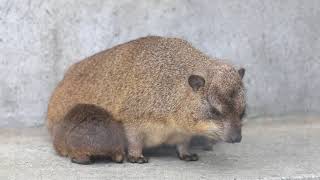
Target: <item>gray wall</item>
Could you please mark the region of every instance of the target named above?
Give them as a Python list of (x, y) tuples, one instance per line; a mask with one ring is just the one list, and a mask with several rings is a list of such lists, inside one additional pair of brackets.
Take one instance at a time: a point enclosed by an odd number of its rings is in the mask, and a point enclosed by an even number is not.
[(30, 126), (43, 124), (44, 120), (48, 99), (54, 87), (62, 77), (67, 67), (87, 56), (120, 43), (142, 36), (151, 35), (173, 36), (185, 38), (204, 52), (211, 56), (229, 59), (237, 66), (243, 66), (248, 70), (245, 78), (249, 108), (249, 116), (266, 115), (276, 115), (296, 112), (303, 113), (320, 112), (320, 0), (271, 0), (267, 1), (253, 0), (240, 1), (236, 0), (185, 0), (144, 0), (104, 0), (53, 0), (49, 1), (37, 0), (0, 0), (0, 126)]

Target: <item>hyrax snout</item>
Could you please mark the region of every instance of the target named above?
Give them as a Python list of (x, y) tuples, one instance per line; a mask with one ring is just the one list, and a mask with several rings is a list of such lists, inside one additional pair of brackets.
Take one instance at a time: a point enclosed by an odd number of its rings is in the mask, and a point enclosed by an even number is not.
[(141, 38), (119, 45), (91, 56), (71, 66), (55, 90), (49, 102), (47, 119), (49, 132), (53, 131), (54, 127), (62, 121), (69, 110), (77, 104), (82, 103), (93, 104), (111, 112), (116, 121), (121, 121), (124, 128), (128, 147), (128, 160), (133, 163), (140, 162), (148, 162), (142, 153), (144, 147), (152, 147), (164, 144), (176, 145), (179, 158), (188, 161), (193, 161), (199, 159), (196, 155), (189, 152), (188, 147), (192, 136), (203, 136), (217, 141), (240, 142), (241, 138), (242, 115), (245, 109), (245, 92), (243, 83), (244, 69), (238, 69), (224, 61), (209, 57), (184, 40), (176, 38), (169, 38), (151, 36)]
[(60, 122), (53, 128), (53, 142), (56, 152), (61, 155), (70, 157), (72, 162), (82, 164), (91, 164), (94, 157), (98, 157), (111, 158), (112, 161), (119, 162), (123, 161), (125, 154), (125, 138), (124, 131), (121, 124), (118, 122), (114, 121), (110, 114), (105, 110), (97, 106), (88, 104), (78, 104), (70, 110)]
[(226, 142), (231, 143), (237, 143), (241, 142), (242, 138), (241, 129), (241, 124), (234, 127), (227, 127), (231, 125), (227, 124), (224, 126), (228, 126), (225, 128), (228, 130), (225, 130), (226, 134), (223, 140)]

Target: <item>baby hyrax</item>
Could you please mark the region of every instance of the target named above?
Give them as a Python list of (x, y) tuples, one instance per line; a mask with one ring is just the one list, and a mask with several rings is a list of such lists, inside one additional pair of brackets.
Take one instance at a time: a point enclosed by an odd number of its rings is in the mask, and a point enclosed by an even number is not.
[(70, 108), (77, 104), (82, 103), (94, 104), (107, 110), (111, 113), (116, 120), (122, 123), (128, 143), (128, 160), (133, 163), (148, 162), (142, 153), (144, 148), (167, 144), (176, 145), (179, 158), (188, 161), (198, 160), (197, 155), (191, 154), (188, 150), (190, 139), (194, 136), (205, 136), (211, 139), (234, 143), (241, 140), (242, 117), (245, 109), (245, 92), (242, 80), (245, 72), (243, 68), (238, 69), (224, 61), (209, 57), (184, 40), (177, 38), (170, 38), (150, 36), (131, 41), (93, 55), (71, 66), (53, 93), (48, 106), (47, 124), (50, 132), (61, 121)]
[(118, 122), (114, 121), (110, 114), (104, 110), (104, 109), (94, 105), (84, 104), (78, 104), (70, 110), (53, 130), (53, 142), (56, 152), (61, 155), (70, 157), (72, 162), (82, 164), (91, 164), (94, 157), (107, 157), (116, 162), (123, 162), (125, 154), (125, 138), (124, 131), (121, 124)]

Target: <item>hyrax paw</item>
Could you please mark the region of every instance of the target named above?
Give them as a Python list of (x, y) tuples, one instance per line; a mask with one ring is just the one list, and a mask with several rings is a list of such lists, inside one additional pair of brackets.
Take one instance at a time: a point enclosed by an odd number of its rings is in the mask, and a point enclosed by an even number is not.
[(74, 163), (85, 165), (91, 164), (94, 162), (88, 157), (76, 157), (78, 158), (74, 157), (72, 159), (71, 157), (71, 162)]
[(134, 163), (139, 163), (140, 164), (144, 163), (148, 163), (148, 158), (142, 156), (138, 157), (132, 156), (129, 155), (127, 159), (129, 162)]
[(197, 161), (199, 158), (197, 154), (181, 154), (183, 155), (178, 155), (178, 156), (180, 160), (189, 161)]
[(213, 151), (213, 145), (205, 145), (202, 149), (206, 151)]
[(122, 154), (116, 154), (112, 156), (112, 161), (116, 162), (117, 163), (123, 163), (124, 159), (124, 155)]

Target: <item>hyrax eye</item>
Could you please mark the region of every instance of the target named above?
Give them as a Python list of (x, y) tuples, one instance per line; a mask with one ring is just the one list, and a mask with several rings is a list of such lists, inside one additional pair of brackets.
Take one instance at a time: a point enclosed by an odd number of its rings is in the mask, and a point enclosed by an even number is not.
[(211, 107), (211, 113), (217, 116), (221, 116), (221, 112), (214, 107)]

